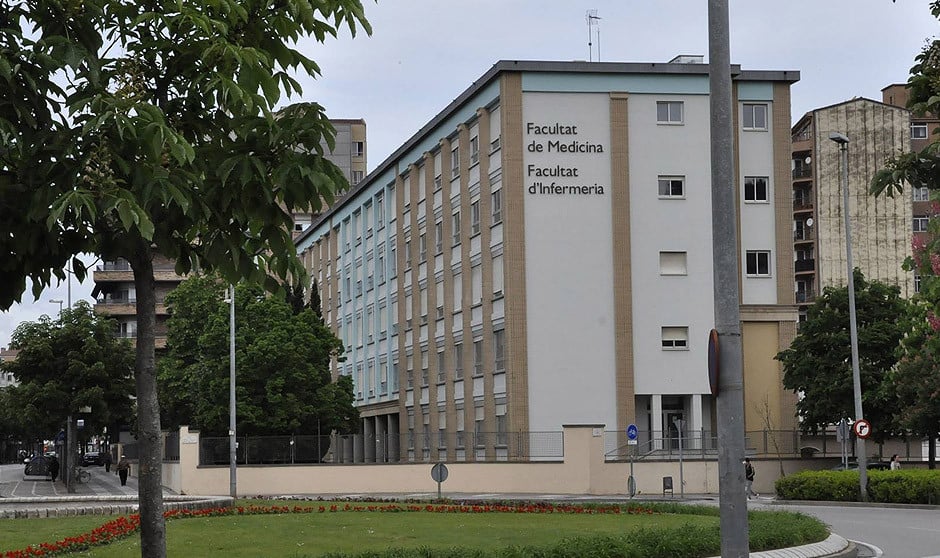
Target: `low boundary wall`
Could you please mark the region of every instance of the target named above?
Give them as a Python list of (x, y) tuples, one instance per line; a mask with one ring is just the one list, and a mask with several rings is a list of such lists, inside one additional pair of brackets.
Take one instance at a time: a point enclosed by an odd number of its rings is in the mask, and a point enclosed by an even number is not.
[[(446, 493), (504, 493), (621, 495), (627, 493), (627, 479), (630, 473), (630, 463), (605, 461), (604, 425), (564, 425), (564, 456), (561, 461), (476, 463), (472, 462), (446, 463), (450, 474), (441, 489)], [(430, 471), (434, 463), (397, 463), (383, 464), (239, 465), (237, 469), (238, 496), (302, 494), (315, 495), (388, 493), (428, 493), (437, 491), (437, 485), (431, 478)], [(716, 459), (693, 459), (683, 460), (681, 469), (678, 461), (636, 461), (633, 468), (638, 495), (663, 495), (663, 477), (672, 477), (675, 496), (681, 494), (680, 475), (687, 494), (718, 494), (718, 467)], [(181, 494), (198, 495), (225, 495), (230, 492), (229, 466), (199, 466), (199, 433), (184, 426), (180, 430), (180, 463), (164, 463), (164, 484)], [(781, 468), (787, 474), (806, 468), (807, 461), (793, 458), (759, 460), (751, 457), (758, 474), (753, 488), (758, 492), (773, 492), (774, 481), (781, 476)]]

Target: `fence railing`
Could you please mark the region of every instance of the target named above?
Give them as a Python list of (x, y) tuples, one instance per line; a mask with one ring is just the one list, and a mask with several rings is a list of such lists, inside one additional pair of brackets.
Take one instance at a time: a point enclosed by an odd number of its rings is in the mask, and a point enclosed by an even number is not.
[[(348, 435), (296, 436), (266, 436), (236, 437), (236, 463), (246, 465), (277, 464), (357, 463), (385, 463), (446, 461), (455, 462), (528, 461), (561, 460), (564, 456), (563, 432), (457, 432), (419, 431), (399, 434), (379, 434), (368, 438), (373, 442), (366, 445), (366, 438), (359, 434)], [(200, 465), (228, 465), (230, 461), (230, 439), (226, 437), (201, 437), (199, 451)]]
[[(749, 431), (745, 433), (745, 451), (747, 455), (761, 457), (807, 458), (811, 457), (830, 458), (842, 456), (842, 443), (836, 440), (835, 429), (817, 434), (804, 434), (797, 430), (767, 430)], [(630, 460), (677, 460), (679, 455), (679, 437), (674, 431), (639, 431), (635, 444), (629, 444), (625, 431), (605, 431), (605, 459), (609, 461)], [(717, 455), (718, 447), (716, 434), (708, 429), (684, 433), (681, 442), (683, 459), (714, 459)], [(926, 455), (926, 444), (920, 440), (908, 440), (896, 439), (868, 448), (872, 457), (881, 459), (896, 453), (904, 460), (923, 460)], [(849, 445), (849, 453), (853, 454), (854, 438)]]

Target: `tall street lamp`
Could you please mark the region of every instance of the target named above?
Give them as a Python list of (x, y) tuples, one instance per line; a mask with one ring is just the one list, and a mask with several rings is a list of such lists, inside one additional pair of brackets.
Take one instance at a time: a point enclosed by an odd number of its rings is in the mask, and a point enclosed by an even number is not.
[(64, 301), (61, 299), (51, 299), (47, 302), (55, 304), (59, 304), (59, 313), (60, 319), (63, 309), (63, 305)]
[[(863, 420), (859, 363), (858, 342), (852, 251), (849, 195), (847, 146), (850, 140), (846, 135), (836, 132), (830, 132), (829, 139), (838, 144), (841, 157), (841, 185), (843, 192), (843, 210), (846, 248), (847, 281), (849, 308), (851, 357), (853, 382), (855, 421)], [(863, 502), (867, 500), (867, 457), (864, 437), (856, 436), (856, 451), (859, 470), (860, 492), (860, 497)]]

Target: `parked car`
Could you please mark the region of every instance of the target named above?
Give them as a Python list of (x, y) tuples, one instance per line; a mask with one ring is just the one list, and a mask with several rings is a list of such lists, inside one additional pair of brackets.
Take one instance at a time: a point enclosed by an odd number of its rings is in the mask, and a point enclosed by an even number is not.
[[(890, 462), (870, 462), (866, 464), (868, 470), (890, 470)], [(841, 464), (831, 468), (831, 470), (858, 470), (858, 462), (849, 462), (847, 468)]]
[(103, 457), (100, 452), (94, 451), (90, 451), (85, 453), (82, 457), (82, 466), (97, 465), (103, 465)]

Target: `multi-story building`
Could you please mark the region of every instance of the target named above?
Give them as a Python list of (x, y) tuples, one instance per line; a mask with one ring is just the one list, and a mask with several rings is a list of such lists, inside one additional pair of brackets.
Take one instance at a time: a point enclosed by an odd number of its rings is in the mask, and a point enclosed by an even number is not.
[[(563, 424), (591, 424), (622, 432), (633, 423), (650, 439), (675, 438), (676, 419), (701, 440), (715, 434), (715, 402), (707, 381), (707, 335), (714, 325), (708, 67), (698, 58), (663, 64), (500, 61), (316, 221), (295, 243), (320, 290), (324, 318), (346, 345), (345, 361), (334, 362), (334, 373), (353, 376), (363, 433), (341, 455), (357, 460), (514, 458), (517, 445), (536, 443), (538, 432), (560, 431)], [(793, 428), (795, 396), (782, 390), (780, 365), (772, 357), (789, 345), (796, 332), (790, 198), (790, 85), (800, 78), (794, 71), (747, 71), (733, 67), (739, 212), (741, 301), (747, 424), (755, 428)]]
[[(12, 385), (16, 385), (17, 381), (11, 372), (5, 372), (0, 366), (0, 389)], [(8, 349), (4, 347), (0, 347), (0, 363), (11, 361), (15, 359), (18, 353), (18, 350)]]
[[(830, 132), (838, 132), (848, 136), (848, 180), (853, 262), (868, 278), (899, 286), (902, 296), (908, 297), (915, 292), (914, 276), (903, 270), (903, 262), (911, 253), (912, 234), (920, 224), (915, 214), (912, 219), (912, 192), (908, 189), (894, 197), (869, 195), (871, 179), (887, 158), (910, 150), (911, 119), (909, 110), (863, 98), (855, 99), (807, 112), (792, 128), (793, 247), (795, 258), (795, 293), (803, 318), (808, 307), (825, 287), (846, 285), (847, 277), (841, 158), (838, 144), (829, 139)], [(918, 199), (924, 193), (916, 192), (913, 199)]]
[[(118, 336), (135, 339), (137, 330), (136, 309), (136, 296), (132, 270), (127, 260), (106, 261), (97, 266), (93, 274), (95, 286), (91, 295), (96, 298), (95, 311), (100, 314), (111, 316), (118, 321)], [(336, 130), (335, 144), (332, 151), (324, 144), (324, 150), (327, 158), (341, 169), (352, 187), (361, 181), (367, 171), (366, 146), (366, 122), (361, 119), (335, 119), (330, 121)], [(175, 263), (159, 255), (154, 260), (154, 272), (156, 283), (156, 348), (161, 349), (166, 347), (166, 322), (168, 315), (163, 299), (186, 277), (175, 274)], [(294, 216), (294, 235), (300, 235), (311, 223), (316, 215), (297, 212)]]

